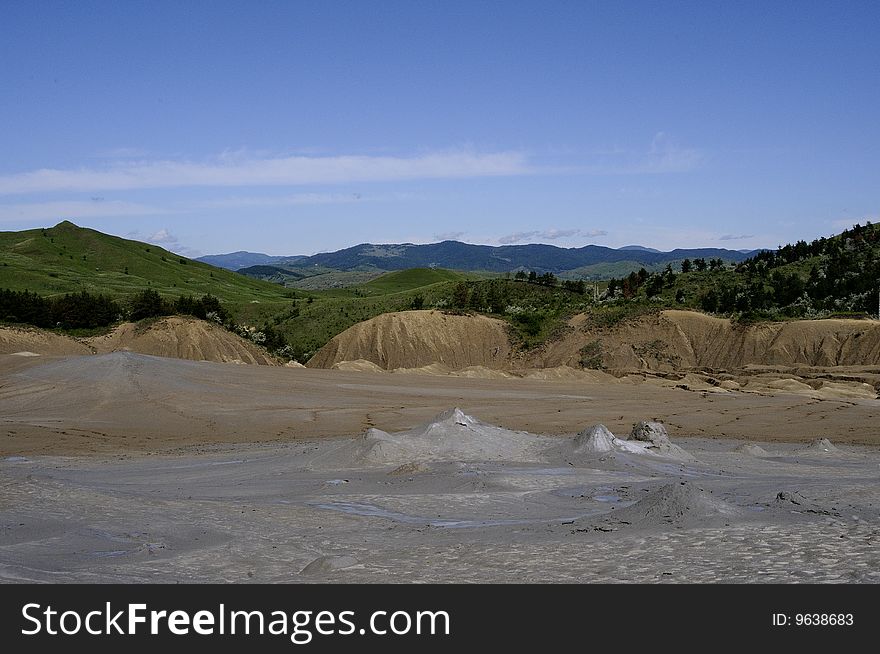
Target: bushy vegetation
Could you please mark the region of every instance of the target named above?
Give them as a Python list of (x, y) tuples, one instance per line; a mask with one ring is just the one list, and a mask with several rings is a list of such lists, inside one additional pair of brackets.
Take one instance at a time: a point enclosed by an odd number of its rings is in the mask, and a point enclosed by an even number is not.
[(724, 312), (780, 313), (789, 317), (813, 317), (835, 313), (877, 313), (877, 294), (880, 281), (880, 229), (869, 222), (863, 226), (858, 224), (834, 237), (816, 239), (809, 243), (801, 241), (781, 247), (774, 251), (764, 251), (738, 265), (733, 279), (721, 285), (713, 297), (708, 294), (703, 298), (705, 310), (711, 310), (717, 297), (717, 311)]
[(222, 324), (227, 324), (230, 315), (217, 298), (209, 294), (196, 298), (190, 295), (173, 298), (164, 298), (156, 291), (152, 289), (146, 289), (135, 294), (130, 303), (127, 318), (133, 321), (138, 321), (148, 318), (171, 315), (187, 315), (205, 320), (209, 319)]
[(225, 324), (228, 320), (228, 313), (216, 297), (207, 295), (197, 298), (186, 296), (175, 298), (163, 298), (156, 290), (146, 289), (137, 293), (128, 302), (119, 302), (103, 294), (95, 295), (84, 291), (52, 297), (44, 297), (34, 292), (0, 289), (0, 322), (24, 324), (45, 328), (59, 328), (63, 330), (85, 329), (103, 327), (125, 320), (137, 321), (166, 315), (188, 315)]
[(11, 323), (22, 323), (45, 328), (59, 327), (66, 330), (81, 329), (90, 329), (107, 326), (121, 319), (123, 311), (118, 303), (104, 295), (93, 295), (83, 291), (78, 293), (46, 298), (32, 292), (3, 289), (0, 292), (0, 321)]
[(659, 308), (670, 307), (691, 308), (748, 321), (796, 318), (819, 318), (834, 315), (861, 315), (877, 313), (877, 292), (880, 281), (880, 228), (870, 223), (863, 226), (857, 225), (837, 236), (781, 246), (776, 250), (763, 251), (736, 265), (726, 264), (718, 258), (707, 261), (700, 259), (682, 261), (679, 275), (669, 266), (662, 272), (648, 273), (643, 269), (620, 280), (611, 279), (602, 300), (603, 304), (652, 305)]

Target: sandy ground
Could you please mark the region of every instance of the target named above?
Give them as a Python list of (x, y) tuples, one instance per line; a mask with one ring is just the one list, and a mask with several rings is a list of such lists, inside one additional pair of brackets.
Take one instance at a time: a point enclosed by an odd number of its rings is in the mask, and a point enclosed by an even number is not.
[[(172, 456), (8, 457), (0, 462), (0, 581), (121, 582), (871, 582), (880, 581), (880, 456), (875, 448), (848, 446), (810, 448), (800, 444), (761, 443), (762, 456), (737, 449), (741, 442), (697, 438), (673, 440), (687, 448), (688, 460), (651, 453), (629, 440), (613, 451), (591, 452), (578, 437), (551, 437), (512, 432), (465, 421), (450, 425), (448, 417), (405, 434), (278, 444), (201, 447)], [(496, 437), (488, 452), (471, 449), (475, 439), (483, 444), (484, 429)], [(494, 452), (498, 460), (479, 460)]]
[(805, 443), (823, 436), (842, 443), (880, 444), (876, 422), (880, 401), (858, 397), (822, 398), (808, 387), (770, 389), (765, 383), (752, 392), (696, 387), (666, 379), (608, 381), (605, 376), (494, 378), (253, 366), (243, 366), (162, 358), (123, 352), (102, 355), (54, 358), (0, 355), (0, 456), (67, 455), (94, 453), (159, 452), (180, 447), (219, 443), (282, 442), (357, 434), (377, 425), (390, 432), (411, 428), (450, 406), (459, 406), (485, 420), (507, 428), (547, 434), (572, 434), (598, 421), (616, 431), (626, 429), (637, 419), (662, 420), (675, 435)]
[[(880, 581), (880, 434), (875, 427), (880, 400), (817, 396), (813, 389), (785, 384), (767, 391), (695, 390), (663, 378), (610, 382), (601, 374), (548, 374), (497, 378), (372, 371), (367, 367), (327, 370), (195, 362), (118, 352), (104, 355), (65, 357), (0, 356), (0, 581), (125, 582), (403, 582), (424, 581), (549, 582)], [(626, 438), (638, 420), (662, 420), (673, 442)], [(612, 433), (589, 426), (604, 422)]]

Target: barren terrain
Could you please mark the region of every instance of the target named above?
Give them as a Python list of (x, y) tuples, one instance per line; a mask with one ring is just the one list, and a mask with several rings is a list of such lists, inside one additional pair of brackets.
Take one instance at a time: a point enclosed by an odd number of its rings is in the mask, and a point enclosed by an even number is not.
[[(6, 354), (0, 354), (0, 581), (235, 582), (529, 581), (714, 582), (880, 581), (880, 434), (877, 430), (876, 360), (848, 358), (855, 338), (874, 338), (863, 321), (863, 336), (854, 336), (850, 325), (823, 327), (821, 349), (775, 335), (761, 347), (788, 348), (794, 361), (726, 369), (705, 367), (692, 343), (694, 367), (665, 367), (649, 357), (625, 369), (575, 369), (564, 353), (581, 349), (562, 340), (538, 362), (508, 357), (506, 367), (491, 365), (496, 341), (488, 337), (448, 358), (425, 363), (418, 352), (436, 341), (425, 323), (420, 331), (390, 319), (382, 339), (398, 348), (381, 365), (368, 357), (321, 360), (329, 369), (221, 363), (243, 361), (247, 343), (223, 331), (164, 323), (139, 334), (132, 326), (68, 352), (44, 332), (3, 333)], [(476, 323), (460, 315), (447, 345), (450, 350)], [(366, 344), (351, 340), (342, 350), (355, 357)], [(680, 318), (673, 314), (654, 327), (659, 333)], [(567, 339), (593, 338), (573, 325)], [(642, 347), (631, 332), (630, 352)], [(129, 351), (138, 343), (152, 354)]]

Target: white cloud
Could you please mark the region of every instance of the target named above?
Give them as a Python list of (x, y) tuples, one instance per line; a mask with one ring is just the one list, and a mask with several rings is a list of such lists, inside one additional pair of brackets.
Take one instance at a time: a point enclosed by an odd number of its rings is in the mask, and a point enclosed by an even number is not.
[(537, 230), (516, 232), (508, 235), (503, 236), (497, 239), (498, 244), (512, 244), (533, 241), (552, 240), (567, 239), (580, 236), (590, 238), (607, 235), (607, 231), (603, 230), (593, 230), (585, 231), (577, 228), (571, 229), (558, 229), (552, 228), (545, 230)]
[(535, 238), (539, 232), (537, 231), (521, 231), (500, 237), (496, 240), (501, 244), (511, 244), (518, 243)]
[(167, 230), (168, 229), (163, 228), (152, 234), (145, 239), (147, 242), (159, 245), (167, 245), (172, 246), (178, 244), (179, 241), (177, 237)]
[(450, 231), (446, 232), (434, 234), (434, 239), (438, 241), (455, 240), (459, 240), (467, 232), (461, 231)]
[(211, 162), (172, 161), (124, 161), (101, 168), (57, 169), (43, 169), (0, 177), (0, 195), (64, 191), (98, 191), (155, 188), (198, 187), (285, 186), (362, 182), (380, 182), (425, 179), (462, 178), (520, 175), (532, 172), (525, 154), (518, 152), (477, 153), (471, 149), (430, 153), (412, 157), (351, 155), (323, 157), (296, 156), (269, 158), (252, 158), (233, 153), (225, 153)]
[(719, 237), (719, 240), (723, 241), (744, 240), (753, 238), (756, 236), (753, 234), (744, 234), (740, 235), (726, 234)]
[(59, 222), (66, 219), (71, 220), (86, 218), (97, 218), (156, 215), (167, 213), (167, 210), (146, 205), (121, 201), (109, 201), (102, 199), (93, 199), (89, 201), (81, 201), (77, 200), (14, 204), (0, 204), (0, 222)]
[(136, 232), (130, 233), (129, 237), (134, 239), (161, 246), (170, 251), (183, 256), (191, 258), (199, 257), (203, 254), (200, 250), (194, 249), (180, 243), (178, 237), (166, 228), (162, 228), (146, 237), (141, 240)]

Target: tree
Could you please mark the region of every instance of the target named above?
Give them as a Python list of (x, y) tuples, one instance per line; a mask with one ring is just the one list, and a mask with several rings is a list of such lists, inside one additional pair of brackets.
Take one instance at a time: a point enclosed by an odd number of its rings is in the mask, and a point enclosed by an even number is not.
[(624, 299), (630, 299), (634, 295), (635, 291), (629, 277), (628, 277), (623, 280), (622, 285), (622, 291)]
[(156, 316), (167, 315), (169, 312), (159, 293), (153, 289), (145, 289), (135, 295), (131, 302), (129, 317), (132, 321), (136, 321)]
[(684, 259), (681, 263), (681, 272), (683, 273), (687, 273), (691, 272), (692, 267), (692, 263), (690, 259)]
[(700, 299), (700, 305), (702, 310), (708, 313), (713, 313), (718, 310), (719, 302), (718, 294), (713, 290), (708, 290)]
[(613, 298), (615, 295), (617, 290), (620, 286), (620, 282), (615, 278), (611, 278), (608, 282), (606, 290), (606, 294), (608, 298)]
[(476, 311), (481, 311), (485, 308), (486, 300), (485, 295), (480, 286), (476, 286), (471, 290), (468, 304), (470, 308)]
[(655, 274), (650, 277), (646, 286), (646, 295), (650, 298), (659, 295), (662, 291), (664, 283), (663, 276), (658, 274)]
[(464, 309), (468, 306), (469, 290), (467, 284), (464, 282), (459, 282), (453, 289), (451, 305), (452, 304), (453, 308)]
[(707, 267), (706, 259), (701, 257), (694, 260), (694, 266), (697, 272), (701, 272), (705, 271)]
[(541, 276), (537, 278), (537, 282), (542, 285), (549, 286), (554, 286), (556, 283), (556, 278), (554, 274), (550, 272), (544, 272)]
[(503, 312), (505, 304), (504, 294), (502, 290), (502, 286), (504, 283), (493, 279), (489, 284), (488, 290), (486, 298), (486, 303), (490, 312), (499, 314)]

